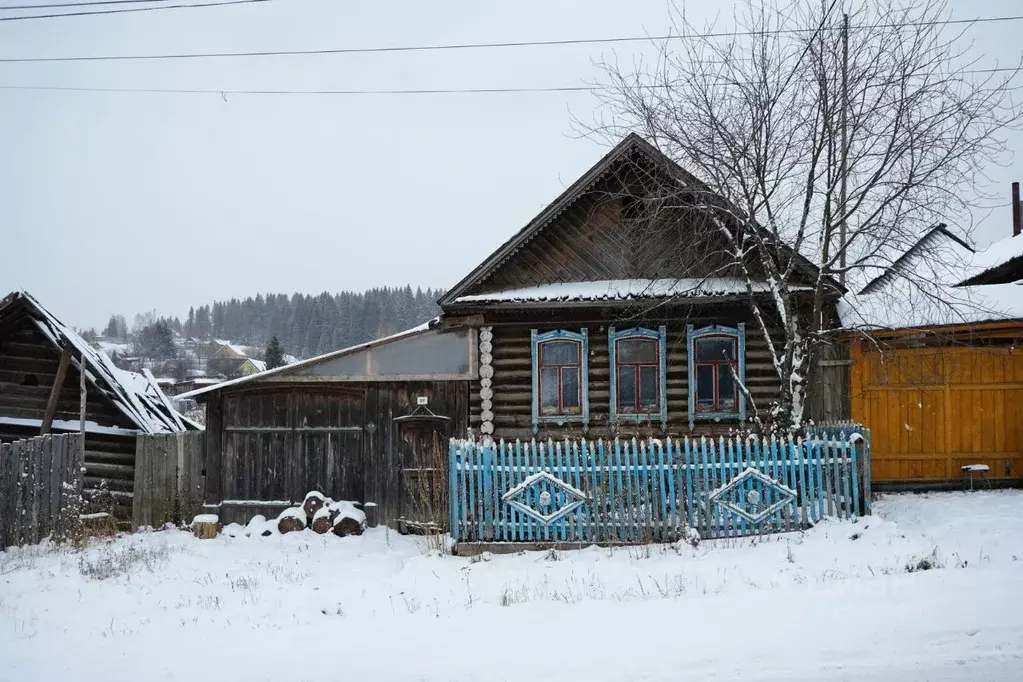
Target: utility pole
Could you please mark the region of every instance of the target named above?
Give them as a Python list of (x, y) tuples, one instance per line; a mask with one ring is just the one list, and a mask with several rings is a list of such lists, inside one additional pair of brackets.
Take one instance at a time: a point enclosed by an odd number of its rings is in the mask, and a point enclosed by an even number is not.
[(848, 95), (848, 54), (849, 32), (849, 13), (843, 13), (842, 41), (841, 96), (842, 100), (840, 114), (841, 139), (840, 168), (840, 195), (839, 199), (840, 209), (839, 240), (839, 262), (840, 268), (839, 279), (840, 283), (845, 284), (846, 253), (847, 235), (847, 186), (848, 136), (847, 129)]

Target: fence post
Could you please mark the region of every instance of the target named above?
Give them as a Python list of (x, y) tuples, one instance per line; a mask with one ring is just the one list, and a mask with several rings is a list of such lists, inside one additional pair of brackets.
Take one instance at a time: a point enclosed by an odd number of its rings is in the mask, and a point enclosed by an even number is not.
[(457, 471), (456, 444), (453, 438), (449, 442), (449, 493), (448, 497), (449, 503), (449, 529), (452, 537), (455, 542), (460, 541), (460, 536), (458, 524), (457, 506), (459, 502), (458, 498)]

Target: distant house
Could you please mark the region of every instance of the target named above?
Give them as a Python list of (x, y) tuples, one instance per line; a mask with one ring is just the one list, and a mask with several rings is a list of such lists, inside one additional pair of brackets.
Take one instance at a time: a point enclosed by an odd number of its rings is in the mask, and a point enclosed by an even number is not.
[[(1023, 222), (1018, 209), (1013, 212), (1013, 234), (978, 252), (942, 224), (931, 229), (858, 293), (847, 297), (840, 307), (843, 324), (857, 331), (849, 335), (852, 363), (850, 381), (851, 417), (871, 430), (873, 481), (881, 486), (940, 486), (960, 484), (963, 465), (987, 465), (990, 479), (1023, 481), (1023, 290)], [(1018, 188), (1014, 187), (1014, 206), (1019, 206)]]
[(85, 489), (87, 496), (104, 486), (113, 494), (116, 504), (115, 511), (122, 520), (130, 519), (133, 493), (136, 436), (192, 430), (200, 427), (175, 411), (151, 375), (138, 374), (120, 369), (102, 352), (95, 349), (69, 327), (63, 324), (27, 292), (17, 291), (0, 300), (0, 441), (8, 442), (49, 433), (77, 432), (81, 429), (79, 408), (81, 367), (86, 368)]
[(228, 378), (235, 378), (255, 374), (266, 370), (265, 362), (248, 357), (243, 349), (236, 345), (217, 340), (212, 342), (218, 346), (216, 351), (207, 359), (207, 373), (221, 375)]

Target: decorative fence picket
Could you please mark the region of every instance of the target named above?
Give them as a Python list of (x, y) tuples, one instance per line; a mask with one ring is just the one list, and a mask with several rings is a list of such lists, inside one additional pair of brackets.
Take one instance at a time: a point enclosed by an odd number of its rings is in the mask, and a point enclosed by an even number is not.
[(12, 546), (37, 543), (48, 536), (63, 539), (70, 537), (77, 527), (82, 501), (83, 465), (80, 433), (63, 435), (50, 435), (0, 444), (0, 550)]
[(484, 444), (452, 440), (450, 447), (449, 491), (451, 532), (456, 541), (633, 543), (677, 540), (689, 528), (697, 529), (702, 537), (738, 537), (807, 528), (826, 516), (849, 518), (860, 515), (861, 484), (857, 460), (869, 457), (866, 440), (841, 434), (835, 437), (811, 437), (806, 440), (766, 439), (579, 441)]

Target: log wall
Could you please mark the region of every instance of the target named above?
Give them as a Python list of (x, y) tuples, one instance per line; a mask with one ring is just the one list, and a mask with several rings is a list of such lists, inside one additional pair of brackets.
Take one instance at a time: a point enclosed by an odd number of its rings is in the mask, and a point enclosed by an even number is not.
[[(726, 433), (738, 425), (737, 421), (719, 422), (697, 421), (694, 429), (690, 431), (688, 409), (688, 358), (685, 327), (691, 323), (697, 328), (713, 324), (735, 327), (740, 321), (746, 324), (746, 383), (756, 407), (766, 412), (779, 395), (779, 385), (768, 347), (746, 305), (719, 305), (677, 309), (662, 308), (661, 313), (635, 317), (620, 309), (570, 309), (485, 315), (485, 325), (493, 325), (493, 405), (495, 438), (516, 439), (582, 437), (581, 424), (541, 424), (539, 434), (533, 435), (531, 412), (532, 396), (531, 329), (541, 332), (560, 329), (578, 332), (583, 326), (589, 330), (589, 396), (590, 424), (588, 438), (621, 436), (659, 437), (664, 435), (656, 415), (644, 423), (620, 422), (615, 432), (609, 428), (610, 366), (608, 347), (608, 327), (613, 325), (619, 330), (635, 327), (656, 328), (662, 324), (667, 327), (667, 399), (669, 435), (705, 435)], [(470, 425), (479, 429), (481, 406), (478, 380), (472, 382), (470, 393)], [(754, 406), (747, 399), (747, 418), (754, 416)], [(776, 343), (781, 341), (780, 332), (771, 334)]]

